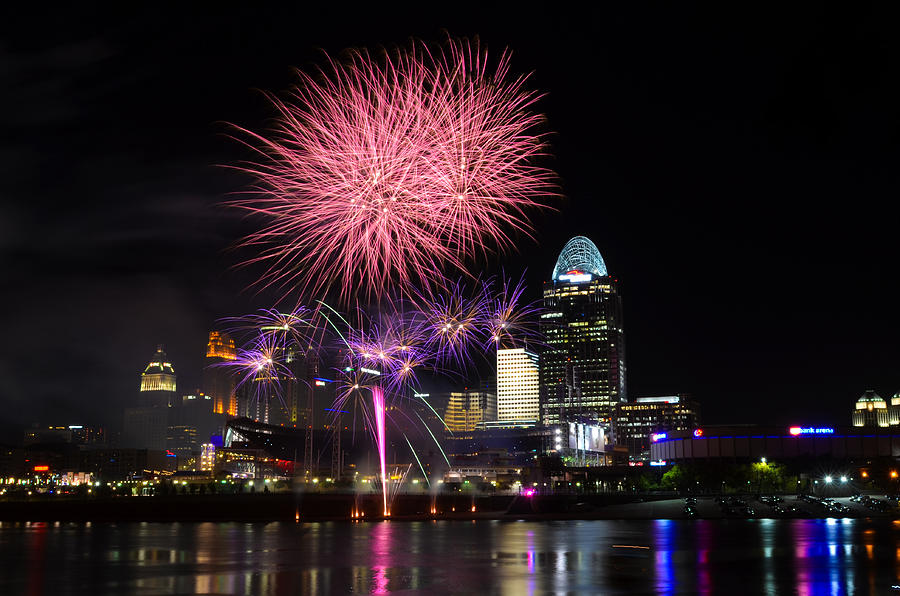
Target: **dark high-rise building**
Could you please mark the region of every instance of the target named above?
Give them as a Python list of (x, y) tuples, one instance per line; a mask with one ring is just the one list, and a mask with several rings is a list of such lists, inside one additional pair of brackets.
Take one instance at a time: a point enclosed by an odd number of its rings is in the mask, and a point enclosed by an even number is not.
[(149, 406), (148, 407), (126, 408), (124, 416), (124, 425), (121, 443), (122, 447), (158, 450), (165, 450), (167, 446), (167, 437), (169, 422), (169, 407)]
[(179, 470), (187, 470), (196, 469), (199, 465), (199, 458), (200, 448), (199, 446), (196, 427), (189, 425), (169, 425), (167, 435), (167, 451), (174, 454), (177, 458), (176, 464)]
[(122, 446), (165, 451), (166, 447), (170, 407), (177, 406), (176, 379), (174, 368), (169, 361), (161, 344), (141, 375), (139, 402), (138, 408), (126, 408), (124, 416), (124, 425), (122, 437)]
[(227, 333), (218, 331), (210, 331), (206, 354), (206, 360), (202, 380), (202, 392), (213, 400), (212, 408), (215, 413), (236, 416), (238, 412), (237, 398), (235, 394), (235, 380), (231, 370), (227, 367), (219, 365), (225, 362), (234, 361), (237, 356), (234, 340)]
[[(183, 395), (180, 407), (171, 409), (169, 420), (170, 426), (188, 426), (196, 429), (196, 443), (194, 447), (196, 452), (201, 444), (209, 442), (212, 435), (222, 435), (227, 419), (227, 414), (215, 413), (212, 404), (213, 398), (198, 391), (189, 395)], [(170, 436), (172, 431), (170, 427)]]
[(540, 358), (541, 417), (544, 424), (551, 425), (569, 421), (609, 421), (616, 404), (626, 401), (624, 335), (621, 303), (616, 280), (610, 276), (597, 247), (587, 237), (577, 236), (567, 242), (558, 259), (550, 281), (544, 284), (542, 326), (546, 344)]

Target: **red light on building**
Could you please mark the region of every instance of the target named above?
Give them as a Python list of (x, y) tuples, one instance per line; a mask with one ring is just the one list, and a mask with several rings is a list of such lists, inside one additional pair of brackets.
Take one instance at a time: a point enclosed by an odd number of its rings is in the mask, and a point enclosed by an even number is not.
[(49, 471), (49, 466), (47, 465), (37, 465), (32, 469), (36, 472), (45, 472)]
[(793, 426), (789, 428), (789, 433), (793, 436), (797, 436), (801, 434), (802, 432), (802, 427)]
[(699, 438), (703, 436), (703, 430), (701, 429), (696, 429), (693, 431), (693, 435), (695, 438)]

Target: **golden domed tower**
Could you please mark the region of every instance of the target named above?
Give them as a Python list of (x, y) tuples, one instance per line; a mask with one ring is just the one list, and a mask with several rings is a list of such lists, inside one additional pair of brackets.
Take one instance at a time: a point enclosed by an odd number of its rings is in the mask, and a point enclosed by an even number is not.
[(174, 404), (177, 396), (176, 381), (176, 376), (173, 366), (169, 361), (162, 345), (158, 345), (156, 352), (141, 375), (140, 396), (141, 405), (147, 407), (167, 407)]

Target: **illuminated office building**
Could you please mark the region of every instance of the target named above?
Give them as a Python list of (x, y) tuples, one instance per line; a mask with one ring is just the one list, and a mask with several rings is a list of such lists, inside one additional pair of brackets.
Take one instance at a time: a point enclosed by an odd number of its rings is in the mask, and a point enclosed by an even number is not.
[(613, 439), (616, 445), (627, 447), (631, 460), (649, 460), (651, 443), (650, 437), (653, 433), (673, 431), (694, 430), (700, 426), (698, 404), (685, 396), (674, 395), (655, 397), (642, 397), (633, 402), (616, 404), (611, 424)]
[(540, 358), (541, 417), (544, 424), (554, 425), (571, 421), (609, 421), (617, 404), (626, 401), (624, 334), (621, 303), (616, 280), (610, 276), (597, 248), (587, 237), (577, 236), (567, 242), (558, 259), (550, 281), (544, 284), (541, 324), (546, 344)]
[(480, 391), (467, 391), (461, 392), (451, 392), (444, 418), (447, 430), (453, 433), (474, 432), (479, 424), (497, 419), (497, 405), (496, 394)]
[(540, 413), (539, 390), (539, 375), (538, 356), (523, 348), (514, 349), (497, 349), (497, 420), (506, 422), (519, 421), (537, 421)]
[(201, 472), (212, 472), (215, 464), (215, 454), (216, 448), (214, 444), (210, 443), (205, 443), (201, 445), (199, 468)]
[(145, 407), (168, 407), (174, 405), (177, 398), (176, 389), (176, 377), (174, 369), (167, 356), (162, 345), (159, 345), (153, 357), (141, 375), (140, 392), (140, 406)]
[(237, 415), (238, 411), (237, 398), (235, 394), (235, 383), (233, 372), (227, 367), (220, 364), (235, 360), (237, 356), (234, 340), (227, 333), (218, 331), (210, 331), (208, 340), (205, 365), (202, 378), (203, 393), (211, 397), (213, 412), (220, 414)]

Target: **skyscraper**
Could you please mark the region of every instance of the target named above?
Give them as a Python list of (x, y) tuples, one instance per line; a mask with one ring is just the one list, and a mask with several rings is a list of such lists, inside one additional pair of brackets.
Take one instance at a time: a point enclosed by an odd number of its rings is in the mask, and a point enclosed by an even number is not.
[(542, 327), (546, 342), (540, 361), (541, 416), (544, 424), (551, 425), (574, 420), (609, 421), (616, 404), (626, 401), (624, 336), (621, 303), (616, 280), (609, 275), (604, 261), (594, 243), (586, 237), (576, 235), (566, 243), (554, 267), (551, 280), (544, 285)]
[(141, 375), (138, 407), (124, 409), (123, 446), (157, 450), (166, 449), (170, 410), (177, 402), (175, 369), (169, 361), (162, 345), (158, 345), (156, 352)]
[(524, 421), (529, 420), (538, 421), (540, 413), (538, 356), (522, 348), (514, 349), (497, 349), (497, 421)]
[(162, 345), (158, 345), (156, 352), (141, 375), (140, 394), (140, 405), (147, 407), (168, 407), (174, 405), (177, 398), (176, 387), (176, 376), (173, 366), (169, 361)]
[(204, 394), (212, 398), (213, 411), (220, 414), (237, 415), (238, 406), (235, 394), (235, 382), (233, 374), (227, 367), (219, 366), (221, 363), (235, 360), (237, 356), (234, 340), (227, 333), (218, 331), (210, 331), (208, 340), (205, 365), (202, 377), (202, 390)]

